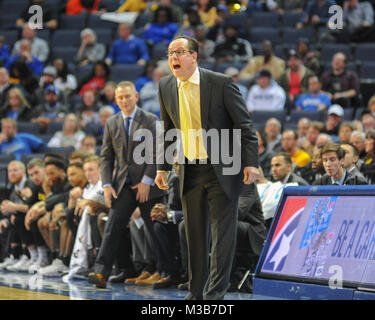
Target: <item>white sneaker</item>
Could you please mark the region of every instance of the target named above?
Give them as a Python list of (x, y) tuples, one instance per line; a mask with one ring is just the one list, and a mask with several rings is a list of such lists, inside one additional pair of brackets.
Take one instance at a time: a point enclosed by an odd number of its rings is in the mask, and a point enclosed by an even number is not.
[(22, 264), (17, 266), (16, 268), (15, 264), (13, 267), (17, 270), (14, 271), (23, 272), (28, 272), (29, 268), (32, 264), (36, 263), (37, 259), (37, 258), (35, 259), (29, 259)]
[(5, 259), (0, 265), (0, 270), (3, 270), (7, 268), (7, 267), (12, 265), (18, 262), (19, 260), (14, 258), (14, 257), (15, 256), (11, 255)]
[(28, 271), (31, 274), (33, 274), (37, 272), (42, 268), (48, 266), (48, 260), (46, 259), (41, 258), (43, 257), (38, 257), (38, 258), (34, 263), (29, 266)]
[(52, 264), (46, 267), (39, 269), (39, 271), (38, 273), (43, 276), (50, 277), (55, 277), (60, 276), (65, 272), (69, 271), (69, 268), (66, 266), (64, 264), (60, 259), (55, 259), (52, 263)]
[(10, 271), (19, 271), (18, 268), (21, 267), (21, 266), (29, 261), (29, 257), (28, 259), (27, 255), (22, 255), (20, 259), (19, 259), (17, 263), (11, 265), (6, 267), (7, 270)]

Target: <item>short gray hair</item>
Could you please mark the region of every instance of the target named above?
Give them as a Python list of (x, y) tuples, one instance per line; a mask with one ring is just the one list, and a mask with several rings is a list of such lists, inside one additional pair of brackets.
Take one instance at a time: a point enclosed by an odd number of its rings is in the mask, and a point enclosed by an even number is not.
[(81, 39), (86, 35), (88, 34), (92, 36), (93, 36), (95, 42), (97, 41), (97, 37), (95, 31), (90, 28), (86, 28), (82, 30), (80, 34)]

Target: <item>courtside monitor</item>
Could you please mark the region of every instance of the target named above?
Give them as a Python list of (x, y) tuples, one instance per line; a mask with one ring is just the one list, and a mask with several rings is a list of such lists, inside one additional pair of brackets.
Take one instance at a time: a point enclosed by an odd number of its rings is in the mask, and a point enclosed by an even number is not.
[(263, 295), (289, 299), (350, 299), (373, 298), (375, 294), (375, 186), (324, 186), (290, 187), (285, 188), (281, 197), (260, 258), (254, 275), (253, 293)]

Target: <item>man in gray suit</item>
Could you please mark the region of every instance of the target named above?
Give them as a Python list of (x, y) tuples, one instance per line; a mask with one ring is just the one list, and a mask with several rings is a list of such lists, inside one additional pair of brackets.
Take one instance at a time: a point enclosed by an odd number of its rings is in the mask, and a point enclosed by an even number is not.
[[(230, 77), (197, 67), (199, 44), (195, 39), (184, 36), (177, 36), (170, 44), (168, 50), (168, 61), (172, 74), (161, 79), (159, 86), (160, 116), (164, 123), (165, 135), (171, 129), (181, 130), (182, 141), (185, 158), (180, 165), (180, 191), (188, 246), (189, 292), (185, 299), (223, 299), (228, 287), (236, 240), (238, 198), (242, 185), (254, 182), (258, 175), (257, 137), (252, 127), (252, 121), (240, 92)], [(218, 132), (218, 140), (204, 140), (186, 141), (186, 133), (193, 129), (203, 133), (212, 130)], [(171, 160), (167, 164), (158, 163), (158, 171), (155, 181), (159, 188), (168, 189), (167, 176), (171, 168)], [(222, 160), (225, 147), (229, 149), (233, 161), (229, 164)], [(236, 160), (240, 164), (237, 172), (225, 172)], [(163, 155), (167, 155), (171, 143), (164, 141)], [(241, 146), (236, 139), (234, 128), (240, 130)], [(220, 134), (224, 131), (230, 135), (226, 142)], [(219, 159), (215, 158), (215, 154), (220, 154)], [(193, 154), (189, 153), (193, 149)]]
[(271, 170), (273, 181), (279, 181), (283, 184), (292, 183), (298, 183), (298, 185), (306, 186), (309, 185), (308, 182), (298, 175), (292, 172), (293, 170), (293, 164), (289, 154), (282, 152), (275, 155), (271, 160)]
[[(131, 216), (136, 207), (140, 207), (141, 215), (150, 236), (151, 247), (155, 240), (152, 223), (150, 216), (150, 211), (155, 204), (161, 201), (166, 192), (158, 189), (153, 182), (156, 175), (156, 155), (155, 138), (157, 117), (137, 107), (138, 95), (132, 82), (123, 81), (118, 84), (115, 91), (115, 99), (121, 111), (107, 120), (105, 125), (101, 155), (101, 176), (106, 204), (110, 209), (103, 236), (102, 243), (94, 267), (94, 272), (89, 275), (89, 282), (101, 288), (105, 288), (107, 279), (110, 275), (117, 251), (123, 249), (120, 244), (123, 234)], [(136, 149), (140, 149), (140, 144), (147, 142), (147, 135), (145, 131), (141, 135), (139, 129), (145, 129), (152, 134), (153, 154), (145, 150), (144, 155), (146, 161), (140, 162), (139, 159), (135, 159), (137, 154)]]

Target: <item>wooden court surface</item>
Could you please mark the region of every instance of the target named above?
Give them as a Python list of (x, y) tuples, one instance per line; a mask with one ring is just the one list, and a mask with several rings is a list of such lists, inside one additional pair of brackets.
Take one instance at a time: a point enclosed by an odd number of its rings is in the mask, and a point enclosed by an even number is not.
[(33, 291), (23, 289), (6, 287), (0, 287), (0, 300), (70, 300), (70, 297), (68, 296), (61, 295), (41, 292)]

